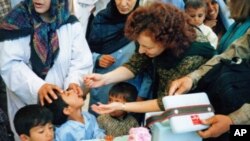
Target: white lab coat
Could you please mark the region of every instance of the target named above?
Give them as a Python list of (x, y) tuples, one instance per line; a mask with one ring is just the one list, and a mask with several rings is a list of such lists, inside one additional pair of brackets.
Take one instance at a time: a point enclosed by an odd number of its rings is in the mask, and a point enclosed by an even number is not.
[(83, 76), (85, 74), (92, 72), (93, 66), (92, 55), (89, 48), (84, 35), (81, 30), (82, 28), (79, 22), (76, 23), (64, 25), (59, 29), (57, 31), (59, 42), (59, 52), (53, 66), (49, 71), (44, 81), (39, 77), (32, 71), (29, 59), (31, 54), (30, 43), (30, 36), (22, 37), (18, 39), (12, 40), (7, 40), (2, 43), (2, 47), (0, 53), (0, 65), (1, 75), (7, 87), (8, 112), (13, 132), (13, 119), (15, 114), (17, 110), (26, 105), (30, 104), (34, 104), (38, 102), (38, 92), (42, 85), (46, 83), (51, 83), (56, 85), (63, 89), (67, 89), (70, 83), (76, 83), (82, 86)]
[(71, 0), (71, 1), (73, 5), (73, 12), (74, 14), (79, 20), (82, 25), (84, 34), (86, 34), (88, 22), (89, 22), (89, 16), (91, 15), (91, 11), (94, 7), (96, 8), (94, 12), (95, 15), (101, 10), (105, 8), (107, 4), (110, 0)]

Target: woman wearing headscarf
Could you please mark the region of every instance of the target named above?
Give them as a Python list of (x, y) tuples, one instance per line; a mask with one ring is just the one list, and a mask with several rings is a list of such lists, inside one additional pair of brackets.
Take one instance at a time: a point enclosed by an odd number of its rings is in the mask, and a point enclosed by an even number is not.
[[(219, 14), (219, 10), (223, 10), (221, 6), (220, 8), (219, 5), (218, 0), (203, 0), (206, 2), (207, 6), (207, 13), (206, 17), (205, 24), (211, 27), (217, 35), (219, 37), (219, 41), (218, 45), (217, 50), (219, 54), (223, 53), (229, 46), (231, 44), (236, 40), (243, 36), (249, 28), (250, 26), (249, 9), (249, 5), (247, 4), (243, 4), (241, 3), (246, 3), (250, 2), (247, 0), (239, 1), (235, 2), (234, 0), (230, 1), (227, 2), (228, 7), (229, 5), (230, 16), (235, 22), (232, 24), (227, 28), (226, 27), (221, 19), (223, 15)], [(234, 2), (234, 5), (230, 4)]]
[[(219, 54), (223, 53), (233, 42), (243, 36), (247, 31), (250, 27), (250, 6), (248, 3), (250, 2), (249, 0), (245, 0), (241, 1), (230, 0), (229, 2), (228, 0), (228, 4), (230, 12), (230, 16), (235, 22), (230, 26), (229, 27), (223, 36), (222, 36), (218, 45), (218, 49), (217, 49)], [(242, 4), (245, 3), (247, 4)]]
[(67, 89), (73, 89), (78, 95), (82, 95), (82, 75), (89, 73), (92, 69), (92, 56), (90, 50), (82, 32), (80, 23), (77, 20), (75, 16), (70, 15), (68, 8), (68, 0), (24, 0), (13, 9), (3, 20), (0, 25), (0, 41), (4, 43), (0, 53), (0, 61), (1, 75), (7, 87), (8, 113), (11, 122), (17, 110), (26, 105), (40, 102), (43, 106), (44, 100), (50, 103), (57, 98), (55, 92), (61, 92)]
[[(94, 52), (95, 63), (94, 72), (103, 74), (104, 73), (111, 71), (120, 66), (130, 58), (136, 49), (136, 44), (132, 41), (125, 37), (124, 32), (125, 23), (127, 18), (130, 13), (136, 9), (139, 5), (139, 0), (129, 0), (131, 1), (123, 0), (111, 0), (108, 4), (106, 8), (98, 13), (90, 26), (89, 31), (87, 38), (91, 51)], [(150, 92), (151, 79), (147, 73), (144, 73), (129, 81), (131, 83), (136, 86), (139, 92), (138, 99), (145, 98), (150, 98)], [(92, 89), (90, 93), (90, 105), (98, 102), (107, 103), (108, 101), (108, 94), (110, 87), (111, 89), (112, 84), (98, 88)]]

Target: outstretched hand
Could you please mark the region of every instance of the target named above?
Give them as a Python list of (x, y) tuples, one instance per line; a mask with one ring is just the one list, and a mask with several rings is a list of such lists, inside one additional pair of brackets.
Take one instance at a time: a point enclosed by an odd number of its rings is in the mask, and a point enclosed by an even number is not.
[(203, 131), (198, 131), (198, 134), (203, 138), (217, 137), (228, 131), (229, 131), (231, 123), (232, 124), (233, 124), (232, 119), (231, 121), (230, 117), (223, 115), (216, 115), (208, 119), (204, 120), (202, 120), (202, 123), (207, 125), (211, 125), (210, 126), (207, 130)]
[(87, 87), (91, 88), (94, 88), (99, 87), (105, 85), (105, 84), (104, 80), (103, 75), (99, 74), (92, 73), (94, 74), (89, 74), (84, 76), (83, 81), (84, 79), (84, 83)]
[(111, 102), (113, 103), (105, 104), (100, 103), (91, 105), (92, 110), (97, 113), (100, 114), (107, 114), (118, 110), (122, 110), (123, 104), (124, 103), (116, 102)]

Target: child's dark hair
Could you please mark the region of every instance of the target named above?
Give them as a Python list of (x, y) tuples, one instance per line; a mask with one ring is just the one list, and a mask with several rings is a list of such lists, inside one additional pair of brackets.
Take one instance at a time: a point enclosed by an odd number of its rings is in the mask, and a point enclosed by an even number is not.
[(51, 111), (45, 107), (40, 106), (42, 105), (36, 104), (32, 104), (34, 105), (27, 105), (18, 110), (14, 118), (14, 126), (16, 131), (18, 135), (25, 134), (29, 136), (30, 136), (30, 129), (36, 126), (40, 125), (44, 125), (48, 123), (52, 123), (53, 119), (53, 115)]
[(185, 7), (185, 9), (190, 8), (195, 8), (193, 9), (201, 8), (202, 7), (207, 8), (207, 6), (204, 0), (186, 0), (185, 3), (184, 9)]
[(59, 93), (56, 93), (58, 98), (52, 101), (52, 103), (49, 103), (45, 101), (45, 107), (47, 107), (53, 114), (53, 121), (52, 123), (57, 126), (62, 124), (66, 122), (68, 117), (68, 116), (63, 113), (64, 108), (68, 107), (68, 104), (64, 101)]
[(136, 101), (136, 100), (138, 93), (138, 92), (135, 86), (129, 83), (125, 82), (119, 82), (112, 86), (109, 92), (109, 96), (116, 96), (114, 97), (122, 95), (127, 102), (131, 102)]

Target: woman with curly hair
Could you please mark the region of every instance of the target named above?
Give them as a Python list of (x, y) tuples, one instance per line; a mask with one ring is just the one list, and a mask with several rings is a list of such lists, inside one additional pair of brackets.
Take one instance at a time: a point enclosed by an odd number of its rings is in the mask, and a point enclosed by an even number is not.
[[(94, 68), (93, 72), (96, 73), (104, 74), (113, 70), (119, 67), (123, 64), (129, 60), (129, 59), (134, 53), (137, 48), (137, 46), (134, 41), (129, 40), (124, 34), (124, 30), (127, 17), (137, 8), (139, 7), (140, 0), (110, 0), (106, 8), (98, 13), (94, 18), (89, 27), (87, 36), (87, 40), (91, 50), (93, 52), (94, 64)], [(137, 100), (142, 100), (151, 98), (151, 91), (150, 89), (152, 81), (147, 71), (143, 72), (145, 73), (141, 73), (132, 79), (127, 81), (131, 84), (135, 85), (138, 91), (139, 91)], [(93, 89), (91, 89), (90, 94), (90, 105), (95, 104), (98, 102), (108, 103), (108, 95), (109, 91), (113, 84), (109, 84), (104, 86)], [(97, 114), (90, 109), (88, 110), (97, 116)]]
[(154, 85), (153, 92), (155, 99), (141, 102), (121, 103), (117, 102), (106, 105), (100, 103), (92, 106), (93, 110), (101, 114), (104, 113), (108, 113), (117, 110), (123, 110), (131, 112), (147, 112), (164, 110), (162, 99), (163, 96), (168, 95), (167, 91), (171, 81), (187, 74), (196, 69), (215, 54), (215, 50), (213, 48), (199, 30), (197, 30), (189, 24), (186, 14), (172, 5), (160, 3), (155, 3), (147, 7), (141, 7), (134, 11), (128, 18), (125, 28), (125, 33), (127, 37), (138, 42), (139, 44), (139, 51), (132, 56), (129, 61), (122, 66), (112, 71), (105, 74), (89, 74), (84, 78), (85, 84), (92, 88), (117, 82), (126, 80), (133, 77), (147, 67), (152, 61), (154, 68), (150, 67), (154, 75)]

